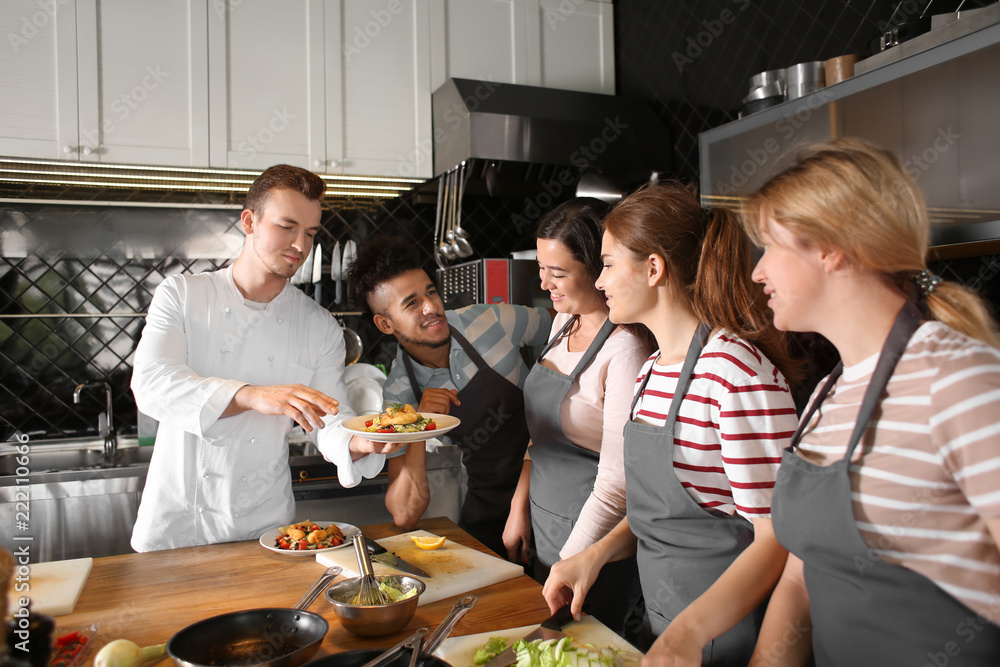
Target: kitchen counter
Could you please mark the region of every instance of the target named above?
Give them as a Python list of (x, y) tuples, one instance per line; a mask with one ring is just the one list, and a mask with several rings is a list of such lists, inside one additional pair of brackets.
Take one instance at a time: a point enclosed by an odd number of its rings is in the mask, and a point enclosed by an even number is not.
[[(87, 655), (89, 665), (100, 646), (118, 638), (126, 638), (142, 646), (167, 642), (173, 634), (192, 623), (222, 613), (260, 607), (293, 606), (325, 569), (313, 557), (276, 554), (261, 547), (257, 540), (145, 553), (96, 558), (74, 613), (56, 618), (57, 626), (66, 629), (100, 623), (94, 646)], [(549, 616), (539, 585), (526, 574), (509, 581), (472, 591), (480, 599), (453, 630), (453, 637), (539, 623)], [(419, 607), (410, 623), (396, 634), (367, 640), (350, 635), (340, 625), (330, 603), (321, 594), (308, 609), (327, 618), (331, 627), (316, 657), (351, 649), (389, 646), (423, 626), (435, 627), (450, 610), (457, 596)], [(459, 543), (489, 553), (487, 549), (446, 517), (421, 520), (418, 527)], [(390, 523), (361, 527), (366, 536), (377, 539), (404, 532)]]

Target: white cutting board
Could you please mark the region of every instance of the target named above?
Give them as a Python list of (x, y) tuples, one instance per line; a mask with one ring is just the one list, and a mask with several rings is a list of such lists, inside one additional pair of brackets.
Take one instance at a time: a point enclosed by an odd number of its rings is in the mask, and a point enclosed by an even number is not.
[(11, 604), (10, 608), (14, 608), (13, 602), (20, 597), (27, 597), (31, 602), (31, 611), (52, 616), (59, 616), (72, 613), (82, 591), (93, 564), (93, 558), (84, 558), (32, 564), (28, 565), (29, 571), (28, 581), (29, 591), (17, 593), (12, 585), (8, 598)]
[[(523, 567), (449, 540), (437, 550), (423, 550), (416, 546), (410, 536), (434, 536), (427, 531), (419, 530), (377, 540), (379, 544), (402, 559), (430, 573), (430, 578), (420, 578), (426, 585), (426, 589), (419, 599), (420, 606), (515, 578), (523, 574)], [(359, 575), (359, 569), (353, 547), (316, 554), (317, 561), (327, 566), (338, 565), (344, 568), (344, 576), (354, 577)], [(373, 560), (374, 574), (401, 574), (398, 570)]]
[[(491, 637), (507, 637), (509, 646), (535, 629), (538, 625), (533, 625), (457, 637), (450, 637), (444, 640), (439, 648), (435, 651), (435, 655), (447, 662), (453, 667), (473, 667), (473, 659), (475, 651), (487, 643)], [(637, 665), (643, 654), (637, 649), (593, 616), (585, 616), (580, 622), (575, 621), (563, 627), (562, 631), (577, 642), (602, 648), (606, 646), (622, 650), (627, 665)]]

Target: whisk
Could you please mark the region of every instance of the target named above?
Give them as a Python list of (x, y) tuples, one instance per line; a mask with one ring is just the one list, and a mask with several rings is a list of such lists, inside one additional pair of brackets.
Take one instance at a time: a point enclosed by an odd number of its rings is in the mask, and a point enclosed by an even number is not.
[(368, 551), (366, 538), (358, 531), (354, 539), (354, 546), (361, 572), (359, 591), (355, 600), (355, 604), (361, 606), (376, 606), (389, 604), (391, 600), (381, 588), (373, 572), (373, 568)]

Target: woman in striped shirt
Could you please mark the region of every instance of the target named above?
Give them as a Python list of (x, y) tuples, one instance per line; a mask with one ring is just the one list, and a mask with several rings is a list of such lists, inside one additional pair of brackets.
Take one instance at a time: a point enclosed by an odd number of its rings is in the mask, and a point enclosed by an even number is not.
[(919, 189), (893, 154), (858, 140), (844, 139), (811, 148), (748, 200), (744, 208), (747, 227), (766, 249), (753, 278), (762, 283), (779, 330), (820, 332), (836, 347), (843, 361), (818, 388), (782, 461), (773, 502), (775, 534), (791, 554), (769, 606), (752, 665), (804, 665), (813, 655), (817, 665), (1000, 665), (1000, 419), (1000, 359), (996, 330), (982, 301), (959, 285), (943, 281), (927, 272), (928, 215)]
[(670, 664), (745, 665), (753, 648), (763, 611), (762, 604), (781, 574), (786, 553), (775, 539), (770, 526), (770, 496), (781, 452), (797, 423), (793, 400), (782, 371), (793, 368), (781, 334), (773, 328), (762, 296), (751, 282), (750, 243), (732, 212), (722, 209), (704, 210), (690, 190), (676, 183), (646, 187), (620, 202), (605, 219), (602, 255), (605, 266), (596, 286), (604, 291), (613, 323), (644, 323), (653, 333), (660, 348), (645, 364), (636, 385), (630, 420), (625, 427), (626, 517), (610, 534), (578, 554), (554, 565), (543, 592), (552, 610), (571, 599), (576, 613), (602, 566), (636, 553), (647, 614), (645, 632), (650, 660), (662, 659)]

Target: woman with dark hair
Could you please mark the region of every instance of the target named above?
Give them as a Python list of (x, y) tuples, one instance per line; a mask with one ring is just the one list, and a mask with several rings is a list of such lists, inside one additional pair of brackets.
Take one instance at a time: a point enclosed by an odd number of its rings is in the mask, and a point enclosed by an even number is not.
[[(774, 533), (791, 554), (771, 599), (752, 665), (806, 665), (812, 656), (818, 666), (890, 665), (999, 665), (1000, 659), (1000, 359), (998, 332), (984, 301), (961, 285), (932, 275), (927, 267), (929, 216), (919, 187), (893, 153), (855, 138), (812, 146), (745, 201), (743, 220), (765, 250), (752, 276), (762, 285), (779, 330), (822, 333), (837, 349), (842, 361), (818, 388), (783, 458), (774, 495)], [(787, 642), (788, 627), (796, 628), (799, 641)]]
[[(641, 326), (630, 331), (609, 321), (604, 295), (593, 285), (601, 270), (601, 221), (608, 208), (604, 202), (591, 198), (575, 198), (555, 208), (542, 221), (536, 233), (541, 287), (549, 292), (556, 312), (550, 340), (527, 377), (524, 389), (527, 421), (531, 440), (504, 533), (504, 541), (511, 559), (524, 561), (534, 535), (535, 577), (543, 582), (549, 568), (562, 557), (571, 556), (603, 537), (625, 516), (625, 499), (622, 430), (627, 419), (635, 377), (652, 348), (651, 336)], [(595, 615), (610, 626), (620, 629), (627, 611), (635, 567), (633, 559), (608, 570), (590, 597)]]
[(756, 640), (765, 601), (780, 576), (786, 555), (770, 527), (770, 497), (780, 456), (797, 423), (793, 399), (785, 377), (796, 373), (782, 335), (773, 328), (764, 300), (751, 281), (750, 242), (732, 211), (716, 208), (706, 213), (690, 189), (671, 183), (645, 187), (621, 201), (605, 219), (602, 252), (604, 268), (596, 285), (606, 293), (611, 322), (640, 322), (652, 331), (660, 348), (641, 369), (624, 434), (627, 517), (605, 537), (575, 556), (555, 564), (543, 590), (552, 610), (571, 600), (574, 613), (580, 612), (584, 595), (605, 564), (636, 555), (646, 610), (644, 638), (648, 664), (746, 665)]

